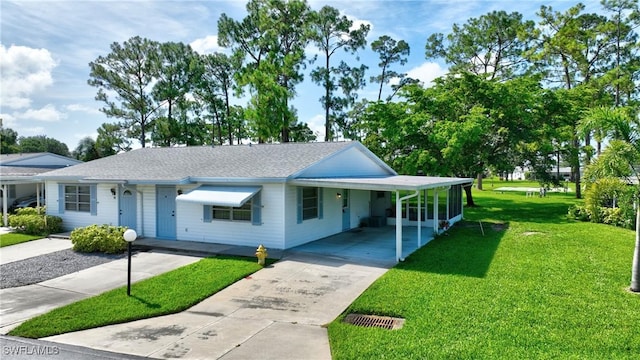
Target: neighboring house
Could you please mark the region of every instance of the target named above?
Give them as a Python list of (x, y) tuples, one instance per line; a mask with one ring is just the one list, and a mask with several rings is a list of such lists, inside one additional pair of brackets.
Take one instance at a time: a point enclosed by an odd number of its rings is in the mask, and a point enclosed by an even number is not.
[[(358, 227), (372, 217), (381, 218), (391, 213), (391, 194), (396, 197), (396, 213), (401, 213), (402, 201), (415, 196), (422, 197), (428, 188), (434, 196), (434, 209), (438, 209), (438, 192), (446, 191), (449, 203), (446, 220), (451, 224), (462, 218), (462, 185), (471, 183), (472, 179), (408, 176), (400, 176), (359, 142), (326, 142), (316, 143), (261, 144), (205, 147), (143, 148), (43, 174), (40, 178), (46, 182), (47, 212), (63, 218), (63, 225), (67, 230), (92, 224), (120, 225), (135, 229), (140, 236), (173, 240), (207, 242), (251, 246), (262, 244), (268, 248), (286, 249)], [(430, 225), (401, 218), (397, 223), (401, 255), (402, 224)], [(438, 212), (430, 223), (438, 231)]]
[[(0, 201), (5, 227), (7, 223), (7, 210), (16, 199), (37, 194), (43, 195), (44, 187), (42, 181), (35, 178), (36, 176), (52, 170), (67, 167), (81, 163), (81, 161), (51, 153), (38, 153), (0, 154), (0, 187), (2, 197)], [(34, 197), (39, 201), (40, 197)]]

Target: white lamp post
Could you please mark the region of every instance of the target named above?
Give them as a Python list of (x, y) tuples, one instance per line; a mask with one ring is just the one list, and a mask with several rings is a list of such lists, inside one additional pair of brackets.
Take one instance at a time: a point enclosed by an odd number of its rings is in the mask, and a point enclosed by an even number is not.
[(123, 237), (126, 242), (127, 242), (128, 256), (128, 268), (127, 291), (127, 296), (130, 296), (131, 278), (131, 254), (132, 242), (136, 240), (137, 236), (137, 235), (136, 231), (132, 229), (129, 229), (124, 232)]

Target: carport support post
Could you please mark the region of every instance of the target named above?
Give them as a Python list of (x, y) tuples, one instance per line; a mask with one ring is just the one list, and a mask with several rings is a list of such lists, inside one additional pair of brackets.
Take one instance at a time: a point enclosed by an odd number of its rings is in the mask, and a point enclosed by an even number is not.
[(402, 256), (402, 208), (399, 190), (396, 190), (396, 261), (399, 261)]
[(434, 234), (439, 234), (439, 222), (438, 218), (439, 212), (438, 214), (439, 200), (439, 193), (437, 188), (435, 188), (434, 191), (434, 197), (433, 208), (434, 214), (433, 218), (434, 218), (433, 226), (434, 230)]
[(417, 223), (417, 227), (418, 225), (417, 232), (417, 241), (418, 249), (422, 246), (421, 241), (421, 196), (421, 192), (419, 192), (418, 197), (418, 204)]
[[(403, 261), (402, 254), (402, 222), (403, 224), (402, 217), (402, 201), (419, 195), (419, 190), (416, 190), (415, 193), (405, 196), (401, 198), (400, 195), (399, 190), (396, 190), (396, 261)], [(409, 215), (407, 212), (407, 218)]]

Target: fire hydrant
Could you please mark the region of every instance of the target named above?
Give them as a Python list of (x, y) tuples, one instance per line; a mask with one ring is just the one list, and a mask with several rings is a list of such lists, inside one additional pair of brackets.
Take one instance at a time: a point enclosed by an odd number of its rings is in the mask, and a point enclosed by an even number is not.
[(258, 259), (258, 264), (264, 266), (265, 264), (265, 260), (268, 256), (267, 250), (261, 243), (257, 249), (255, 254)]

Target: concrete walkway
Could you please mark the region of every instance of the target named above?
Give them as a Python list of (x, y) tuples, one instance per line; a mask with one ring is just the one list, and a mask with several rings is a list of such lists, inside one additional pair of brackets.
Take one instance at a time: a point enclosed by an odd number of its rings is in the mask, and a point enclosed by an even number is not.
[(0, 249), (0, 264), (5, 264), (45, 254), (62, 250), (70, 249), (72, 246), (71, 240), (63, 239), (43, 238), (45, 239), (36, 240), (4, 247)]
[(333, 320), (373, 282), (387, 271), (387, 267), (359, 265), (341, 258), (301, 253), (287, 253), (280, 261), (234, 284), (182, 313), (50, 337), (45, 340), (97, 349), (156, 358), (207, 359), (332, 359), (325, 325)]

